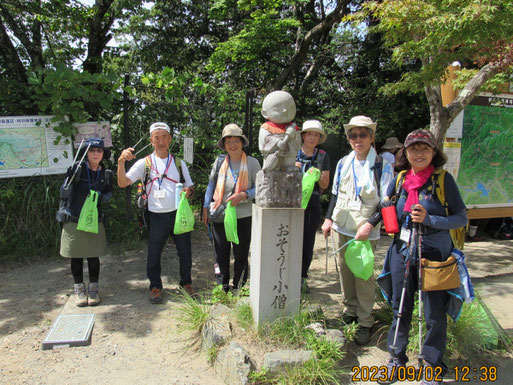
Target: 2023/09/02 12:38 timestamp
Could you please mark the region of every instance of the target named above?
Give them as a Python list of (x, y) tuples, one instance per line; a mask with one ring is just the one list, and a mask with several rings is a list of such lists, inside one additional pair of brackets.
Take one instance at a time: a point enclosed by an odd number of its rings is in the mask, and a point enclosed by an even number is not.
[(497, 381), (498, 377), (498, 372), (496, 366), (483, 366), (477, 367), (461, 366), (453, 367), (455, 377), (455, 381), (468, 382), (472, 380), (478, 380), (482, 382), (486, 382), (488, 381), (493, 382)]

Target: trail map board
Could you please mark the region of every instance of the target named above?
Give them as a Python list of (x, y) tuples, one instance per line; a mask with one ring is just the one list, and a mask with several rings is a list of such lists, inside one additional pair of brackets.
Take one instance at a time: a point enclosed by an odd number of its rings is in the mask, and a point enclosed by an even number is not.
[(493, 96), (480, 95), (475, 98), (470, 105), (465, 108), (463, 123), (463, 135), (461, 143), (461, 159), (457, 182), (464, 201), (468, 208), (506, 207), (513, 205), (513, 95)]
[(55, 123), (51, 123), (51, 116), (14, 116), (12, 117), (0, 117), (0, 178), (5, 178), (36, 175), (60, 174), (65, 172), (72, 162), (73, 158), (72, 146), (70, 142), (61, 138), (58, 145), (53, 143), (60, 134), (54, 131)]

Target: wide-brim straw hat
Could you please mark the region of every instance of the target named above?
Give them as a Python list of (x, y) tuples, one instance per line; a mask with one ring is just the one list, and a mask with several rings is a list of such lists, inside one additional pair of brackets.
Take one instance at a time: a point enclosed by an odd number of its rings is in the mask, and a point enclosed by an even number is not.
[(386, 139), (385, 143), (382, 147), (382, 149), (388, 149), (390, 150), (402, 148), (403, 146), (396, 137), (390, 137)]
[(101, 148), (103, 151), (103, 155), (102, 160), (111, 158), (111, 151), (110, 149), (105, 147), (104, 142), (102, 139), (98, 138), (90, 138), (86, 140), (85, 140), (82, 146), (79, 150), (79, 155), (78, 153), (77, 159), (81, 159), (84, 153), (88, 147), (91, 148)]
[(302, 126), (301, 133), (302, 134), (306, 132), (315, 132), (320, 134), (320, 138), (317, 144), (321, 144), (325, 142), (327, 138), (327, 134), (323, 130), (321, 122), (317, 120), (308, 120), (304, 122)]
[(244, 136), (242, 129), (236, 124), (232, 123), (227, 125), (223, 128), (221, 140), (220, 138), (217, 144), (217, 145), (221, 150), (225, 150), (224, 142), (224, 138), (227, 137), (241, 137), (243, 141), (243, 147), (249, 146), (249, 142), (245, 135)]
[(375, 134), (377, 125), (377, 123), (372, 121), (372, 119), (368, 117), (361, 115), (352, 118), (348, 124), (344, 124), (345, 134), (347, 135), (351, 129), (358, 127), (365, 127), (371, 129), (374, 134)]

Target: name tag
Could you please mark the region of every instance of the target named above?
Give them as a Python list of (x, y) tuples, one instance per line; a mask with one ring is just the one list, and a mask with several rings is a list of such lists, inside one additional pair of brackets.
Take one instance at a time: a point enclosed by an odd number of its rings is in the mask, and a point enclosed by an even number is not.
[(349, 210), (356, 211), (360, 211), (362, 207), (362, 204), (361, 200), (357, 199), (358, 200), (352, 200), (350, 201), (348, 206)]
[(400, 236), (400, 240), (405, 241), (403, 242), (408, 243), (410, 240), (410, 230), (404, 227), (401, 229)]
[(154, 190), (154, 197), (157, 199), (164, 199), (166, 195), (166, 190)]

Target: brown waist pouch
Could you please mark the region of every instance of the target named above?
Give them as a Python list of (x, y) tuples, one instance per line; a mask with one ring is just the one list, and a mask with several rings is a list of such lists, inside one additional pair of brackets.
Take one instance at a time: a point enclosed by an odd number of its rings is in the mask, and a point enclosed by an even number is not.
[(442, 262), (429, 260), (424, 258), (422, 260), (422, 290), (426, 291), (445, 290), (458, 288), (460, 285), (460, 281), (457, 264), (455, 257), (451, 255), (447, 260)]

